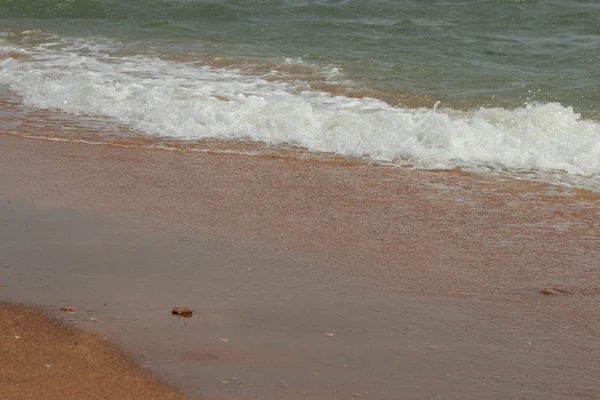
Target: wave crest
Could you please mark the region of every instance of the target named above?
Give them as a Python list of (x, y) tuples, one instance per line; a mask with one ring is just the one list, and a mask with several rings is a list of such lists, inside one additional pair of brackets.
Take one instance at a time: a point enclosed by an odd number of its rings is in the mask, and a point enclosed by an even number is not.
[(0, 83), (4, 83), (23, 96), (25, 103), (35, 107), (58, 109), (69, 113), (106, 116), (150, 135), (187, 140), (211, 139), (248, 140), (273, 144), (288, 144), (301, 146), (311, 151), (336, 153), (345, 156), (356, 156), (431, 169), (449, 169), (461, 167), (477, 170), (522, 170), (565, 174), (598, 180), (600, 176), (600, 123), (583, 119), (572, 108), (556, 103), (530, 103), (516, 109), (484, 108), (468, 111), (395, 107), (374, 98), (355, 98), (309, 89), (304, 85), (268, 80), (234, 70), (138, 56), (114, 57), (101, 53), (76, 56), (71, 49), (64, 47), (60, 51), (43, 49), (28, 53), (25, 59), (6, 58), (0, 61)]

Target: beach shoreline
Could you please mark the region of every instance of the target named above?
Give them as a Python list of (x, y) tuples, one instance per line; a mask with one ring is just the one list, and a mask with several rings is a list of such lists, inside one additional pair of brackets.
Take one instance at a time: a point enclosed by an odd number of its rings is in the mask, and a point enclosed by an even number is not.
[(77, 330), (49, 318), (39, 309), (18, 305), (0, 303), (0, 355), (0, 377), (2, 377), (2, 397), (6, 399), (31, 399), (35, 398), (54, 399), (96, 398), (109, 399), (146, 399), (153, 398), (182, 400), (188, 397), (159, 382), (146, 370), (140, 369), (122, 352), (113, 348), (103, 337), (86, 331)]
[[(167, 151), (55, 142), (0, 135), (0, 192), (3, 250), (0, 259), (0, 297), (5, 301), (39, 305), (51, 311), (72, 304), (78, 312), (57, 314), (67, 323), (98, 332), (132, 354), (136, 361), (193, 397), (278, 399), (329, 398), (487, 398), (596, 398), (600, 393), (595, 362), (600, 356), (596, 338), (600, 332), (598, 273), (600, 208), (594, 195), (546, 185), (471, 175), (255, 156)], [(195, 316), (184, 320), (169, 314), (174, 305), (194, 308)], [(551, 296), (540, 293), (545, 289), (561, 289)]]

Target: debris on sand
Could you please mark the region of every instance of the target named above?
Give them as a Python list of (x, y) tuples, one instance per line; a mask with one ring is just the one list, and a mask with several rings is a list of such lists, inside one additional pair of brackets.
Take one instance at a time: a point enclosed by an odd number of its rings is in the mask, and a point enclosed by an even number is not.
[(192, 317), (193, 313), (193, 312), (191, 309), (182, 307), (174, 307), (172, 310), (172, 314), (177, 315), (183, 317)]
[(541, 294), (548, 295), (563, 295), (567, 293), (562, 289), (558, 288), (557, 288), (545, 288), (540, 291)]

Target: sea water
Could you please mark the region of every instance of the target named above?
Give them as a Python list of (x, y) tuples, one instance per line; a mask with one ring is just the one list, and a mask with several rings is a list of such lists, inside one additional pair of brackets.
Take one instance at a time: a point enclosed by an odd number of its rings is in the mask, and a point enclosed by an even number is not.
[(0, 83), (22, 98), (23, 106), (110, 120), (140, 135), (186, 141), (216, 140), (257, 142), (266, 145), (293, 145), (309, 150), (427, 169), (461, 169), (483, 173), (492, 173), (600, 190), (600, 3), (594, 0), (219, 0), (0, 0)]

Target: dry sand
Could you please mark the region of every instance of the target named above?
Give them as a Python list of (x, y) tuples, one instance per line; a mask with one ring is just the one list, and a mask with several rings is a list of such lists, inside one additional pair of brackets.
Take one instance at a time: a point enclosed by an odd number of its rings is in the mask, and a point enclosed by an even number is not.
[[(49, 312), (67, 304), (78, 308), (74, 314), (58, 314), (71, 324), (101, 332), (169, 382), (193, 396), (204, 395), (209, 398), (314, 399), (376, 398), (381, 399), (595, 399), (600, 398), (600, 268), (600, 219), (596, 194), (455, 173), (420, 172), (366, 165), (214, 154), (200, 154), (51, 142), (0, 135), (0, 286), (0, 296), (6, 301), (44, 305)], [(173, 306), (192, 307), (196, 315), (189, 320), (169, 315)], [(544, 296), (540, 290), (556, 287), (565, 292)]]
[(149, 399), (182, 400), (186, 397), (170, 388), (157, 382), (146, 372), (141, 370), (120, 352), (116, 350), (103, 338), (95, 334), (79, 331), (49, 319), (37, 310), (18, 305), (0, 304), (0, 392), (2, 399), (46, 399), (50, 400), (81, 399), (135, 399), (144, 400)]

